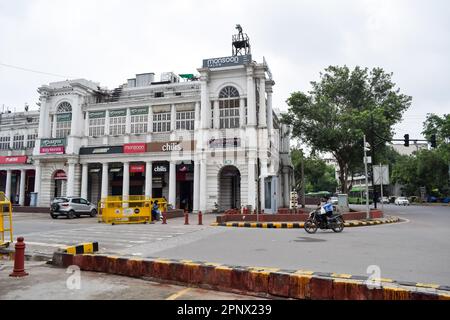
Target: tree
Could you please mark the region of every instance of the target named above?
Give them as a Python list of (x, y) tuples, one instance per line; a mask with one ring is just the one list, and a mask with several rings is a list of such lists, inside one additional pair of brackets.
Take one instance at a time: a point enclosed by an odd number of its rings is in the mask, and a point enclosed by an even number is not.
[(294, 169), (295, 180), (297, 184), (296, 189), (301, 189), (302, 180), (301, 171), (301, 162), (304, 161), (305, 187), (305, 192), (326, 191), (334, 193), (337, 187), (337, 182), (335, 178), (335, 172), (334, 167), (327, 165), (325, 161), (313, 155), (305, 158), (302, 151), (297, 149), (291, 150), (291, 157)]
[(422, 134), (430, 141), (432, 135), (436, 135), (437, 148), (444, 159), (450, 164), (450, 114), (444, 114), (441, 118), (437, 115), (433, 114), (428, 114), (426, 120), (423, 124), (423, 130)]
[[(392, 138), (393, 134), (392, 127), (402, 119), (402, 114), (410, 107), (412, 97), (401, 94), (392, 81), (392, 74), (385, 73), (380, 67), (370, 70), (357, 67), (352, 71), (347, 67), (331, 66), (320, 74), (320, 82), (311, 82), (312, 90), (307, 93), (299, 92), (293, 92), (287, 101), (289, 107), (288, 112), (282, 115), (282, 122), (293, 125), (293, 136), (299, 138), (310, 145), (314, 151), (329, 152), (335, 157), (339, 167), (339, 180), (341, 192), (348, 193), (347, 179), (357, 173), (361, 172), (363, 167), (363, 152), (362, 141), (364, 133), (373, 146), (379, 142), (377, 136)], [(384, 149), (384, 144), (379, 148)]]

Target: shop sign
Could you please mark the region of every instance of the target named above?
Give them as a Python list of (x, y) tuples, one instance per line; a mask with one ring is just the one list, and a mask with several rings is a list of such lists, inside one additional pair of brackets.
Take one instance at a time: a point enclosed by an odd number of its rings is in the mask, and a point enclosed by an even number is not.
[(138, 108), (131, 108), (130, 110), (131, 116), (140, 115), (147, 115), (148, 113), (148, 107), (142, 107)]
[(155, 167), (154, 165), (153, 171), (156, 173), (164, 173), (168, 171), (168, 170), (167, 166), (163, 165), (156, 165)]
[(147, 152), (147, 144), (145, 143), (130, 143), (124, 145), (124, 153), (143, 153)]
[(43, 147), (54, 147), (65, 146), (66, 144), (66, 139), (64, 138), (58, 138), (54, 139), (41, 139), (40, 142), (40, 146)]
[(210, 148), (224, 148), (239, 147), (241, 146), (241, 142), (240, 138), (222, 138), (220, 139), (210, 139), (208, 143)]
[(141, 164), (132, 164), (134, 165), (130, 165), (130, 173), (144, 173), (145, 171), (145, 165)]
[(27, 162), (27, 156), (4, 156), (0, 157), (0, 164), (23, 164)]
[(64, 114), (57, 114), (57, 122), (71, 121), (72, 119), (72, 114), (70, 113), (66, 113)]
[(107, 146), (103, 147), (88, 147), (80, 148), (80, 155), (102, 154), (114, 154), (123, 153), (123, 146)]
[(43, 154), (64, 154), (65, 150), (65, 147), (63, 146), (58, 146), (56, 147), (41, 147), (40, 149), (40, 153)]
[(253, 60), (252, 59), (251, 55), (244, 55), (240, 56), (233, 56), (217, 58), (204, 59), (203, 62), (203, 68), (217, 68), (233, 66), (241, 65), (245, 65), (251, 62)]
[(67, 178), (67, 176), (65, 172), (61, 170), (60, 170), (56, 172), (54, 178), (56, 180), (66, 180)]
[(104, 118), (106, 117), (106, 111), (91, 111), (93, 112), (89, 112), (89, 119)]
[(127, 110), (125, 109), (121, 109), (119, 110), (111, 110), (109, 111), (109, 115), (110, 117), (114, 117), (127, 116)]
[(162, 152), (183, 151), (191, 151), (195, 149), (195, 141), (191, 140), (189, 141), (180, 141), (158, 142), (152, 142), (147, 144), (147, 151), (150, 152)]

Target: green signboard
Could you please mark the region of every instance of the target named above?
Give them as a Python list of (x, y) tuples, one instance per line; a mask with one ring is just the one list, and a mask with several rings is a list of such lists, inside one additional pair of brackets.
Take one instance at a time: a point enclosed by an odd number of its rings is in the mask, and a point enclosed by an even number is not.
[(70, 113), (67, 113), (63, 114), (57, 114), (57, 120), (58, 122), (71, 121), (72, 119), (72, 114)]
[(130, 109), (131, 115), (131, 116), (138, 115), (144, 115), (148, 114), (148, 107), (141, 107), (139, 108), (132, 108)]
[(89, 119), (101, 118), (105, 118), (106, 114), (106, 111), (91, 111), (93, 112), (89, 112)]
[(109, 112), (109, 116), (111, 117), (115, 117), (126, 116), (127, 114), (127, 110), (125, 109), (121, 109), (117, 110), (110, 110)]
[(65, 146), (66, 144), (66, 139), (64, 138), (58, 138), (56, 139), (41, 139), (41, 143), (40, 141), (41, 147), (52, 147)]

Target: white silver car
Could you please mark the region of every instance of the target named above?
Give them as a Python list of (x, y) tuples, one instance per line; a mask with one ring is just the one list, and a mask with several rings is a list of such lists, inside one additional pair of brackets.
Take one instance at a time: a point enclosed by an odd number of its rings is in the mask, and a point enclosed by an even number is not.
[(409, 206), (409, 200), (405, 197), (398, 197), (397, 199), (396, 197), (395, 203), (396, 205), (400, 205)]
[(58, 197), (53, 200), (50, 207), (50, 214), (53, 219), (55, 219), (59, 216), (65, 216), (70, 219), (84, 215), (88, 215), (94, 218), (97, 214), (97, 207), (85, 199), (76, 197)]

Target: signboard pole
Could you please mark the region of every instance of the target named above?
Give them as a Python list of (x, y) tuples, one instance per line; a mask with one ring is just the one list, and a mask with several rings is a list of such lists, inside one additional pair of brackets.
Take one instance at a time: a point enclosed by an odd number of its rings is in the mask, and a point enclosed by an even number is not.
[(365, 134), (363, 138), (364, 156), (365, 175), (366, 193), (366, 218), (369, 219), (370, 219), (370, 215), (369, 196), (368, 175), (367, 161), (366, 144), (366, 138)]

